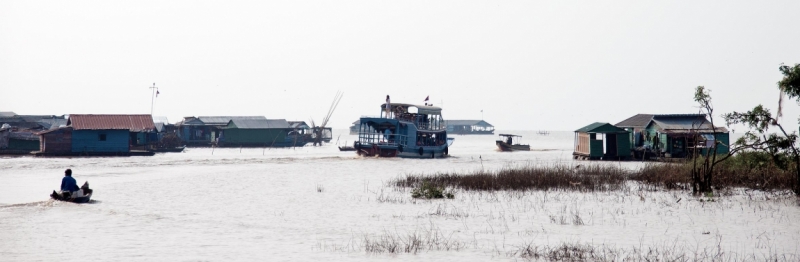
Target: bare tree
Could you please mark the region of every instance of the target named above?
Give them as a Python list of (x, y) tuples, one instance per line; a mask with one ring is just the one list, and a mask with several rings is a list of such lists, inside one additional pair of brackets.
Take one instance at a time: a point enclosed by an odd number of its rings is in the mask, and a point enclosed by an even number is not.
[[(796, 179), (794, 187), (794, 191), (796, 195), (800, 195), (800, 149), (797, 145), (798, 137), (797, 133), (793, 131), (790, 133), (786, 131), (782, 124), (779, 123), (779, 118), (782, 117), (783, 101), (784, 96), (794, 99), (800, 104), (800, 64), (796, 64), (792, 67), (781, 64), (779, 69), (784, 76), (777, 84), (780, 92), (779, 106), (777, 114), (773, 117), (769, 110), (760, 105), (756, 106), (752, 110), (744, 112), (734, 112), (723, 115), (728, 125), (739, 124), (743, 124), (750, 129), (736, 143), (737, 146), (745, 149), (765, 152), (769, 154), (772, 158), (777, 167), (786, 170), (790, 170), (789, 162), (793, 162), (796, 175)], [(779, 133), (770, 133), (769, 128), (773, 126), (779, 129)]]

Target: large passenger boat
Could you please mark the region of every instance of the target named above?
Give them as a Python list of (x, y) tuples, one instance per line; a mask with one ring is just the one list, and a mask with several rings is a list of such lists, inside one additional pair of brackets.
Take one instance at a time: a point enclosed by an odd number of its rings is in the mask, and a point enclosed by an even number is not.
[(361, 117), (358, 127), (358, 140), (354, 144), (358, 155), (370, 156), (416, 158), (437, 158), (449, 155), (449, 147), (454, 139), (448, 137), (446, 127), (439, 107), (397, 103), (381, 104), (381, 115), (376, 117)]

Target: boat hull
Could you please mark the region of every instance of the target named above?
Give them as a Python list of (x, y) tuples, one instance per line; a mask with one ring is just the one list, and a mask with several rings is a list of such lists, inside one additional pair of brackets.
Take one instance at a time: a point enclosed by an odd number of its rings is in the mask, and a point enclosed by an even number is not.
[(390, 157), (413, 158), (441, 158), (449, 156), (449, 149), (447, 145), (437, 146), (415, 146), (407, 148), (394, 145), (364, 145), (360, 144), (355, 146), (358, 155), (370, 157)]
[(177, 152), (184, 152), (182, 151), (186, 148), (182, 146), (183, 147), (165, 148), (156, 148), (149, 151), (151, 151), (157, 153)]
[(340, 146), (338, 147), (340, 151), (356, 151), (356, 148), (355, 148), (351, 146)]
[(75, 198), (66, 198), (61, 196), (54, 192), (55, 193), (51, 194), (51, 198), (61, 201), (77, 203), (87, 203), (91, 201), (92, 192), (84, 196)]

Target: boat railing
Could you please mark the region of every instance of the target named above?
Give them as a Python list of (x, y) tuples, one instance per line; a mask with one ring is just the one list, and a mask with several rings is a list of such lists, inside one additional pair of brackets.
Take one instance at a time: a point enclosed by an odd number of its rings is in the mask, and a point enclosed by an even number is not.
[(437, 131), (446, 129), (446, 125), (444, 125), (444, 121), (440, 117), (436, 118), (429, 118), (425, 115), (411, 114), (402, 114), (392, 113), (387, 116), (385, 113), (379, 116), (360, 116), (363, 118), (384, 118), (407, 122), (414, 124), (418, 130)]
[(363, 145), (380, 145), (395, 146), (407, 144), (408, 136), (404, 135), (394, 134), (387, 135), (382, 133), (374, 132), (359, 132), (359, 143)]

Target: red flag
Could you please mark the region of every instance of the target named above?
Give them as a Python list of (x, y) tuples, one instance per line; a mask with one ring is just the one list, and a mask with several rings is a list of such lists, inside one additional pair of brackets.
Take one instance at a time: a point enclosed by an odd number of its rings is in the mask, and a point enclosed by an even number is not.
[(429, 101), (429, 96), (426, 96), (425, 100), (423, 101)]

